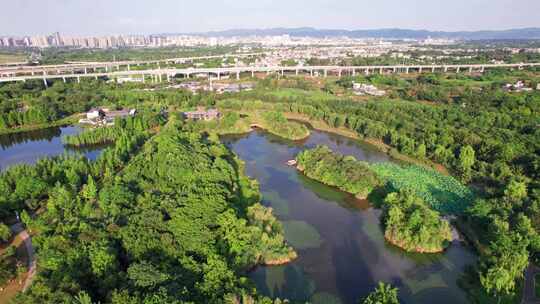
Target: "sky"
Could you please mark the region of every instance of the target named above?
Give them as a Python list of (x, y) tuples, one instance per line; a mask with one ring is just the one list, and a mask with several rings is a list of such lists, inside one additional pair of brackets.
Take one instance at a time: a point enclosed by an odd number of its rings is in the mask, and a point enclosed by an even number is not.
[(191, 0), (187, 1), (181, 0), (0, 0), (0, 35), (32, 35), (59, 32), (66, 35), (150, 34), (200, 32), (215, 30), (284, 27), (311, 27), (327, 29), (363, 29), (396, 28), (439, 30), (451, 31), (472, 30), (491, 30), (530, 27), (540, 27), (540, 0)]

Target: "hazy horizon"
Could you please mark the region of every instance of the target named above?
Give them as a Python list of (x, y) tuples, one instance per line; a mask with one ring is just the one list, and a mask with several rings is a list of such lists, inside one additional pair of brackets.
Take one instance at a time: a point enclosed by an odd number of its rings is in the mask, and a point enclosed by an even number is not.
[(236, 29), (249, 29), (313, 27), (320, 29), (341, 29), (354, 30), (392, 28), (439, 31), (458, 31), (501, 30), (519, 28), (540, 27), (537, 15), (540, 10), (540, 1), (532, 0), (456, 0), (451, 3), (435, 3), (429, 0), (418, 0), (410, 1), (406, 4), (398, 0), (381, 0), (376, 2), (361, 0), (344, 0), (339, 2), (327, 0), (299, 0), (295, 1), (275, 0), (262, 0), (257, 2), (245, 0), (224, 0), (218, 1), (202, 0), (186, 4), (173, 0), (139, 1), (119, 0), (115, 1), (99, 0), (84, 2), (68, 0), (52, 0), (36, 2), (31, 0), (19, 0), (3, 3), (3, 8), (0, 12), (0, 35), (36, 35), (57, 32), (67, 35), (151, 34), (164, 33), (190, 33)]

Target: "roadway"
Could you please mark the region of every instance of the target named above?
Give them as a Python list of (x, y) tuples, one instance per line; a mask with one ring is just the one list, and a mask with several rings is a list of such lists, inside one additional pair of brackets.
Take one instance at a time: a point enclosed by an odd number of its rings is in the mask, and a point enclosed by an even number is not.
[(287, 73), (293, 73), (297, 75), (302, 72), (306, 72), (313, 76), (317, 76), (321, 75), (328, 76), (329, 72), (341, 77), (343, 73), (354, 76), (358, 73), (368, 74), (376, 72), (383, 74), (384, 73), (435, 72), (449, 72), (451, 71), (459, 73), (460, 71), (469, 72), (478, 71), (483, 73), (486, 69), (499, 68), (515, 68), (519, 69), (540, 66), (540, 63), (519, 63), (517, 64), (475, 64), (453, 65), (385, 65), (363, 66), (264, 66), (256, 67), (252, 66), (242, 67), (212, 68), (157, 68), (142, 70), (130, 70), (103, 72), (90, 72), (86, 71), (78, 73), (74, 72), (67, 74), (24, 75), (18, 76), (0, 77), (0, 82), (9, 82), (41, 79), (45, 82), (50, 79), (75, 79), (79, 82), (81, 78), (100, 78), (105, 77), (111, 79), (136, 76), (145, 79), (146, 76), (151, 76), (153, 81), (161, 81), (163, 76), (167, 76), (167, 80), (178, 75), (188, 77), (195, 75), (207, 75), (208, 77), (215, 76), (219, 79), (223, 75), (235, 75), (239, 79), (241, 73), (251, 73), (252, 78), (257, 73), (279, 73), (284, 76)]
[(196, 60), (214, 59), (225, 58), (242, 58), (261, 55), (265, 53), (239, 53), (237, 54), (232, 54), (216, 55), (192, 57), (183, 57), (162, 59), (150, 60), (124, 61), (98, 62), (69, 62), (66, 64), (50, 65), (28, 66), (4, 66), (0, 65), (0, 78), (3, 75), (15, 75), (23, 73), (35, 75), (38, 74), (58, 73), (62, 72), (89, 69), (94, 70), (99, 68), (113, 71), (114, 68), (118, 69), (125, 66), (128, 70), (133, 66), (149, 65), (172, 64), (176, 64), (195, 61)]
[(20, 237), (26, 250), (28, 259), (27, 264), (27, 275), (24, 284), (23, 288), (23, 292), (27, 290), (30, 286), (36, 274), (36, 265), (37, 265), (35, 256), (35, 252), (32, 243), (31, 238), (27, 231), (23, 227), (22, 223), (19, 222), (11, 226), (10, 229), (12, 230), (13, 234)]

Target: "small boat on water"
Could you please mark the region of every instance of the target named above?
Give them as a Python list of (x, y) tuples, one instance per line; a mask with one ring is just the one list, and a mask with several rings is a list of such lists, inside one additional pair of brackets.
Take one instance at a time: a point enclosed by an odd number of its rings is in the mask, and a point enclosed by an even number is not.
[(297, 163), (297, 161), (293, 159), (288, 161), (287, 160), (287, 165), (290, 166), (295, 166)]

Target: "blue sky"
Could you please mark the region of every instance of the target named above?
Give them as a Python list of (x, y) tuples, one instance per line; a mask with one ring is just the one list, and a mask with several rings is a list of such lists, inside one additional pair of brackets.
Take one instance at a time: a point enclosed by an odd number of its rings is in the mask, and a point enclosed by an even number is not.
[(43, 34), (58, 31), (64, 34), (98, 35), (107, 34), (182, 32), (191, 32), (237, 28), (294, 27), (309, 26), (321, 28), (365, 29), (398, 27), (402, 28), (440, 30), (463, 30), (502, 29), (524, 27), (540, 27), (540, 0), (339, 0), (141, 0), (1, 0), (0, 19), (0, 35)]

